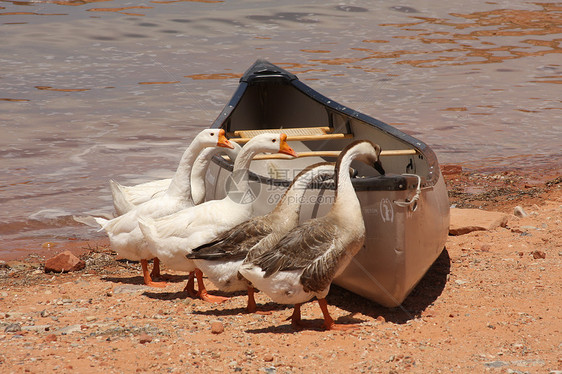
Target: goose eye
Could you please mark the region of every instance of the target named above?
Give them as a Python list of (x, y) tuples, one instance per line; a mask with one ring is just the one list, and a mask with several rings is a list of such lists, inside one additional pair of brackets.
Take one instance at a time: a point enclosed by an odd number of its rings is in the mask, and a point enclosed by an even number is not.
[(214, 136), (214, 132), (209, 135)]
[(276, 139), (272, 139), (272, 142), (275, 143), (276, 141)]

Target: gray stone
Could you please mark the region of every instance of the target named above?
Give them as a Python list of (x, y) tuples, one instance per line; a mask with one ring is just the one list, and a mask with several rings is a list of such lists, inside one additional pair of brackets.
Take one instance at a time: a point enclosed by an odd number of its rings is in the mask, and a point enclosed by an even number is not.
[(541, 366), (545, 365), (545, 361), (540, 359), (532, 359), (528, 360), (520, 360), (512, 361), (512, 364), (518, 366), (527, 366), (525, 367), (532, 366)]
[(516, 206), (514, 209), (514, 215), (520, 218), (524, 218), (528, 216), (528, 215), (525, 211), (521, 206)]
[(31, 326), (24, 326), (21, 328), (23, 332), (24, 331), (29, 331), (40, 332), (49, 331), (51, 326), (49, 325), (35, 325)]
[(18, 323), (12, 323), (14, 324), (10, 324), (5, 327), (4, 331), (8, 333), (12, 333), (21, 331), (21, 325)]
[(500, 367), (509, 365), (509, 363), (502, 361), (494, 361), (492, 362), (488, 362), (484, 363), (484, 367), (485, 366), (489, 368), (498, 368)]
[(77, 324), (75, 325), (71, 325), (60, 329), (55, 332), (57, 334), (63, 335), (67, 335), (72, 333), (81, 331), (81, 325)]
[(148, 289), (148, 287), (144, 285), (134, 285), (130, 284), (132, 285), (122, 285), (116, 286), (113, 290), (113, 294), (124, 294), (140, 292), (144, 291)]

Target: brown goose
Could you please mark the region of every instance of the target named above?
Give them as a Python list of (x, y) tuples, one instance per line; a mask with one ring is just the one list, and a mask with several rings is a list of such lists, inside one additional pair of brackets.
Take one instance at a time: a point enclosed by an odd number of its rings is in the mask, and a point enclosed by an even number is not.
[(328, 329), (344, 329), (356, 327), (352, 325), (336, 325), (329, 314), (325, 298), (328, 293), (332, 281), (348, 264), (363, 245), (365, 234), (365, 229), (360, 204), (354, 191), (348, 171), (352, 161), (356, 159), (373, 166), (383, 175), (384, 171), (379, 161), (380, 147), (366, 140), (352, 142), (341, 152), (336, 164), (336, 199), (329, 213), (324, 217), (308, 220), (285, 236), (273, 247), (265, 251), (256, 250), (249, 254), (238, 271), (258, 289), (262, 290), (275, 302), (285, 304), (296, 304), (292, 317), (292, 326), (301, 327), (300, 305), (314, 297), (317, 298), (324, 317), (323, 328)]
[(298, 225), (301, 202), (307, 187), (311, 182), (333, 176), (335, 163), (317, 163), (306, 168), (297, 175), (273, 211), (263, 216), (255, 217), (238, 225), (221, 235), (211, 242), (196, 248), (185, 257), (194, 260), (196, 267), (202, 270), (218, 289), (228, 292), (247, 290), (248, 294), (247, 312), (253, 313), (257, 311), (254, 295), (254, 290), (250, 283), (240, 276), (238, 270), (249, 252), (256, 248), (263, 250), (274, 245), (291, 230)]

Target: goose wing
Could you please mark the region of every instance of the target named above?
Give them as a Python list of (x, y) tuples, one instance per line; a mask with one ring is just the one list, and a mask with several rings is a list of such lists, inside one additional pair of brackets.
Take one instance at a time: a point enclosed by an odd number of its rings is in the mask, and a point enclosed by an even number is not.
[[(337, 227), (327, 219), (318, 219), (306, 222), (284, 237), (270, 250), (260, 254), (252, 259), (252, 263), (261, 268), (265, 273), (266, 278), (280, 271), (303, 270), (301, 281), (305, 287), (313, 290), (317, 287), (321, 287), (320, 283), (331, 282), (330, 275), (334, 273), (337, 266), (333, 253), (338, 243), (337, 234)], [(308, 279), (312, 279), (314, 284), (308, 285)]]
[(256, 217), (236, 226), (232, 229), (224, 233), (211, 242), (195, 248), (187, 257), (191, 259), (218, 260), (222, 260), (226, 259), (237, 260), (244, 259), (251, 248), (266, 236), (272, 232), (273, 228), (269, 220), (260, 219), (264, 217)]

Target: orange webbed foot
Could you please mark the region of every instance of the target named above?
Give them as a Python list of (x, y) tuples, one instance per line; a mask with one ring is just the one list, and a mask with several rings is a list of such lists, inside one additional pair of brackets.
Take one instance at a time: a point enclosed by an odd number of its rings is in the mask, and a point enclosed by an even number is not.
[(219, 296), (208, 294), (205, 290), (199, 292), (198, 295), (199, 298), (204, 301), (214, 303), (221, 303), (226, 301), (230, 299), (231, 298)]
[(149, 281), (144, 283), (148, 286), (150, 287), (159, 288), (164, 288), (168, 285), (167, 284), (166, 282), (161, 282)]

